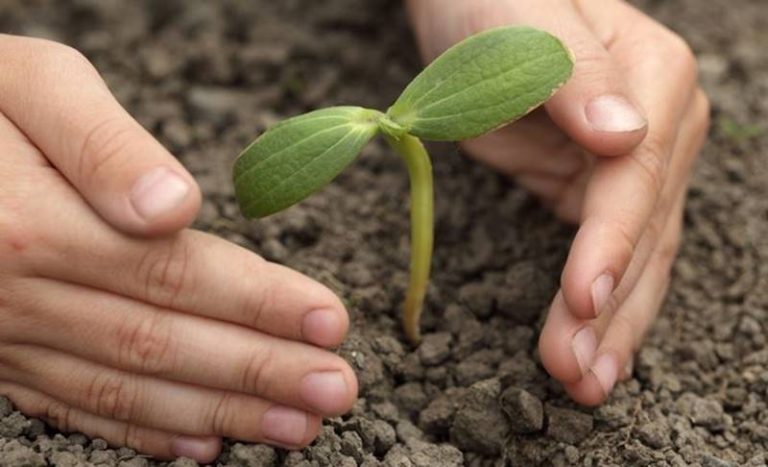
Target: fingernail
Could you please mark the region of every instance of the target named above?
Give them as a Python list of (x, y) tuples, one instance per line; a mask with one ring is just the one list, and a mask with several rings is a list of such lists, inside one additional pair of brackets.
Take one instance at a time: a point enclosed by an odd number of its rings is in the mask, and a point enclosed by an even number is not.
[(572, 349), (583, 375), (587, 372), (592, 364), (597, 347), (597, 337), (594, 331), (591, 327), (585, 327), (576, 334), (572, 340)]
[(131, 203), (138, 214), (145, 220), (152, 220), (169, 212), (176, 208), (183, 202), (190, 190), (188, 182), (170, 169), (162, 167), (153, 170), (143, 176), (135, 183), (130, 195)]
[(607, 304), (614, 289), (614, 278), (609, 274), (603, 274), (593, 282), (591, 289), (591, 294), (595, 316), (599, 316)]
[(596, 359), (594, 364), (590, 370), (595, 376), (606, 396), (611, 392), (616, 382), (618, 374), (618, 367), (617, 358), (612, 354), (608, 353), (600, 356)]
[(218, 455), (220, 448), (220, 442), (218, 438), (199, 438), (182, 436), (178, 436), (171, 441), (171, 452), (176, 457), (185, 457), (203, 463), (210, 462)]
[(264, 437), (275, 443), (287, 446), (296, 446), (301, 445), (305, 438), (308, 424), (307, 415), (303, 412), (292, 408), (281, 406), (273, 406), (264, 415), (262, 421), (262, 429)]
[(339, 338), (341, 322), (337, 312), (329, 309), (313, 310), (306, 314), (302, 323), (302, 337), (309, 342), (317, 345), (326, 346), (336, 344)]
[(349, 400), (348, 387), (343, 375), (340, 371), (328, 371), (311, 373), (304, 377), (301, 383), (300, 393), (304, 402), (323, 414), (334, 414), (344, 410), (343, 404)]
[(639, 112), (634, 105), (625, 98), (617, 95), (605, 95), (593, 99), (586, 107), (585, 112), (587, 119), (596, 130), (606, 132), (629, 132), (638, 130), (643, 128), (647, 125), (647, 121)]

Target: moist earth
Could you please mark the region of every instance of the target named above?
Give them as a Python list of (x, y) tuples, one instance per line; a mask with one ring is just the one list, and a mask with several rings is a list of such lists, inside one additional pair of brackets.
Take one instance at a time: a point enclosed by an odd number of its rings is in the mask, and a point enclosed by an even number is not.
[[(333, 288), (346, 301), (353, 323), (349, 338), (339, 351), (359, 373), (361, 395), (352, 413), (326, 421), (319, 439), (308, 449), (293, 453), (229, 440), (215, 465), (230, 466), (559, 466), (765, 466), (768, 447), (768, 352), (765, 327), (768, 322), (768, 65), (768, 19), (764, 0), (652, 0), (635, 3), (689, 39), (701, 62), (701, 79), (713, 103), (713, 130), (693, 177), (685, 218), (686, 229), (666, 305), (636, 359), (634, 377), (619, 386), (606, 404), (593, 410), (574, 405), (544, 371), (537, 356), (536, 341), (548, 301), (552, 298), (574, 229), (557, 221), (532, 197), (502, 177), (466, 159), (453, 145), (433, 146), (437, 195), (435, 271), (423, 323), (425, 339), (417, 349), (406, 344), (397, 319), (407, 279), (408, 254), (407, 175), (399, 160), (379, 140), (369, 146), (358, 162), (319, 194), (284, 213), (258, 222), (244, 222), (235, 204), (230, 179), (231, 162), (242, 147), (274, 121), (317, 107), (345, 103), (385, 108), (420, 67), (400, 3), (386, 0), (221, 0), (216, 2), (85, 0), (0, 0), (0, 31), (61, 40), (82, 50), (96, 65), (122, 103), (194, 173), (206, 196), (196, 225), (314, 277)], [(0, 466), (195, 466), (194, 461), (159, 462), (78, 434), (63, 434), (14, 410), (9, 401), (0, 397)]]

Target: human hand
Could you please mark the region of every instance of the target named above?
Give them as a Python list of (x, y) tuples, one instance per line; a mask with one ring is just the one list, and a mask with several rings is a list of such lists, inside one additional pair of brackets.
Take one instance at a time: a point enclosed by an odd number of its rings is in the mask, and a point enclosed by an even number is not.
[(246, 250), (207, 234), (182, 229), (192, 221), (201, 199), (193, 177), (118, 105), (93, 67), (75, 50), (48, 41), (0, 35), (0, 178), (0, 373), (0, 394), (7, 395), (25, 413), (45, 419), (65, 431), (77, 431), (163, 458), (186, 456), (206, 463), (218, 456), (221, 436), (294, 448), (305, 446), (318, 434), (321, 417), (345, 413), (356, 400), (357, 384), (354, 373), (343, 359), (324, 349), (341, 343), (349, 322), (343, 305), (330, 290), (296, 272), (265, 261)]
[(573, 399), (588, 406), (603, 402), (618, 380), (631, 375), (632, 358), (660, 308), (668, 287), (670, 270), (680, 242), (683, 207), (691, 168), (709, 128), (708, 100), (697, 85), (695, 56), (681, 38), (622, 0), (409, 0), (410, 15), (423, 53), (428, 60), (462, 38), (491, 27), (516, 24), (538, 27), (559, 36), (575, 53), (574, 77), (539, 111), (512, 126), (464, 144), (469, 154), (509, 175), (543, 199), (561, 218), (580, 224), (561, 278), (561, 287), (552, 305), (538, 344), (542, 362), (551, 375), (562, 382)]

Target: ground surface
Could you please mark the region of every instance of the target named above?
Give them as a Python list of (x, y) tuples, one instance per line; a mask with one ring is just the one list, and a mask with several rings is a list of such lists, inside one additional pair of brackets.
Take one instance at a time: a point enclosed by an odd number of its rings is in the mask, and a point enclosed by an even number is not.
[[(356, 165), (323, 193), (279, 216), (252, 225), (241, 220), (231, 196), (230, 165), (241, 147), (274, 120), (321, 105), (347, 103), (385, 107), (419, 66), (398, 3), (385, 0), (266, 0), (201, 2), (92, 0), (52, 1), (0, 0), (0, 31), (58, 38), (81, 49), (95, 62), (123, 103), (186, 163), (202, 184), (207, 199), (197, 224), (330, 284), (348, 303), (355, 325), (342, 351), (359, 372), (362, 392), (353, 414), (329, 421), (319, 440), (304, 452), (288, 454), (262, 446), (228, 445), (218, 463), (233, 466), (450, 466), (463, 465), (719, 466), (765, 465), (768, 442), (768, 349), (765, 344), (768, 307), (768, 133), (745, 124), (768, 126), (768, 19), (764, 0), (661, 0), (644, 2), (644, 7), (687, 37), (701, 57), (703, 81), (713, 100), (715, 127), (696, 172), (686, 215), (687, 230), (666, 308), (637, 360), (634, 379), (620, 386), (606, 405), (592, 412), (571, 405), (537, 362), (535, 344), (543, 310), (554, 290), (573, 230), (557, 222), (530, 197), (495, 174), (459, 156), (452, 147), (436, 148), (437, 248), (424, 345), (416, 351), (404, 345), (396, 317), (407, 275), (407, 179), (399, 160), (377, 142)], [(164, 465), (77, 435), (61, 435), (15, 412), (0, 398), (0, 465), (93, 465), (133, 467)], [(177, 460), (176, 467), (195, 464)]]

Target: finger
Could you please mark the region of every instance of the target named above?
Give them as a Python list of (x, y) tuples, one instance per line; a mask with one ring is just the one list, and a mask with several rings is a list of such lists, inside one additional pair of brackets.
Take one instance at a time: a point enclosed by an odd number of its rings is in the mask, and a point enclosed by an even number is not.
[(637, 284), (618, 310), (599, 319), (600, 324), (597, 330), (600, 342), (589, 370), (581, 380), (565, 386), (567, 392), (578, 403), (593, 406), (602, 403), (611, 392), (622, 371), (632, 359), (633, 354), (638, 350), (645, 335), (661, 308), (669, 283), (670, 270), (678, 249), (682, 226), (682, 214), (685, 196), (683, 191), (679, 197), (661, 240)]
[(40, 392), (12, 384), (0, 382), (0, 393), (9, 397), (20, 411), (30, 416), (43, 419), (63, 432), (79, 432), (91, 437), (104, 438), (111, 446), (132, 448), (141, 453), (161, 459), (174, 459), (180, 457), (187, 457), (202, 463), (214, 462), (221, 450), (221, 439), (216, 437), (195, 437), (179, 435), (103, 418), (69, 406)]
[(7, 346), (1, 349), (6, 367), (3, 372), (12, 380), (53, 397), (49, 391), (54, 390), (57, 397), (65, 404), (101, 417), (163, 431), (201, 437), (227, 437), (254, 442), (264, 442), (294, 449), (305, 446), (316, 437), (320, 424), (319, 416), (290, 407), (274, 404), (262, 399), (237, 393), (212, 390), (118, 371), (40, 347), (24, 346)]
[[(624, 192), (610, 176), (620, 180), (632, 175), (637, 166), (617, 167), (605, 167), (605, 161), (599, 161), (595, 175), (591, 181), (585, 201), (585, 218), (573, 244), (563, 273), (562, 284), (565, 298), (572, 313), (581, 318), (590, 318), (609, 309), (617, 307), (634, 287), (658, 241), (666, 218), (673, 205), (680, 186), (684, 185), (708, 130), (709, 122), (709, 105), (703, 93), (698, 89), (680, 128), (678, 142), (674, 147), (675, 157), (666, 170), (666, 181), (658, 196), (647, 185), (638, 187), (635, 182), (636, 193), (631, 193), (631, 186)], [(642, 209), (643, 215), (633, 212), (633, 206)], [(657, 199), (652, 202), (648, 201), (651, 196)], [(641, 216), (647, 216), (649, 220), (643, 220)], [(610, 192), (615, 198), (608, 198)]]
[(584, 161), (581, 150), (564, 134), (553, 125), (544, 112), (535, 112), (521, 121), (479, 138), (463, 142), (462, 147), (476, 159), (508, 176), (514, 176), (525, 173), (535, 173), (558, 177), (569, 177), (583, 168)]
[[(642, 44), (648, 50), (636, 51), (633, 56), (643, 56), (643, 60), (637, 63), (630, 80), (648, 111), (652, 125), (643, 143), (626, 157), (599, 160), (586, 195), (581, 226), (572, 246), (562, 279), (564, 296), (570, 310), (581, 318), (595, 317), (611, 300), (615, 289), (622, 281), (628, 266), (635, 255), (639, 240), (649, 226), (650, 219), (659, 208), (658, 204), (667, 179), (671, 178), (673, 184), (681, 181), (669, 174), (669, 160), (674, 149), (683, 115), (692, 100), (695, 88), (695, 61), (691, 58), (681, 57), (682, 51), (673, 47), (667, 50), (663, 44)], [(705, 131), (707, 115), (700, 110), (694, 120), (698, 128)], [(663, 73), (671, 78), (667, 80), (653, 79)], [(671, 203), (661, 204), (668, 208)]]
[(557, 36), (572, 50), (575, 60), (573, 75), (558, 93), (544, 105), (546, 110), (558, 126), (582, 147), (595, 154), (602, 155), (618, 155), (625, 154), (638, 145), (644, 138), (647, 128), (644, 110), (632, 92), (633, 86), (625, 81), (624, 72), (586, 23), (570, 0), (506, 0), (502, 2), (494, 0), (472, 2), (471, 16), (465, 21), (472, 22), (472, 32), (503, 25), (516, 24), (538, 27)]
[(30, 259), (39, 275), (124, 295), (165, 308), (247, 326), (273, 335), (329, 347), (341, 343), (347, 331), (349, 322), (343, 303), (328, 288), (291, 269), (268, 262), (247, 250), (211, 235), (189, 230), (172, 237), (149, 241), (125, 238), (96, 226), (80, 225), (78, 231), (64, 236), (51, 226), (55, 236), (46, 241), (46, 248)]
[[(565, 383), (575, 383), (587, 374), (593, 363), (600, 337), (605, 328), (610, 322), (613, 308), (609, 307), (597, 320), (582, 319), (568, 307), (561, 290), (553, 302), (540, 338), (539, 345), (542, 362), (552, 376)], [(700, 115), (706, 115), (706, 100), (702, 94), (698, 94), (694, 104), (690, 107), (681, 130), (681, 143), (677, 145), (668, 185), (670, 207), (656, 212), (654, 223), (663, 227), (661, 234), (670, 223), (679, 223), (679, 218), (675, 218), (674, 209), (682, 209), (679, 198), (685, 193), (690, 165), (699, 151), (705, 134), (706, 124), (699, 121)], [(648, 260), (644, 254), (635, 258), (629, 269), (626, 280), (621, 283), (616, 292), (620, 299), (614, 300), (615, 306), (621, 306), (623, 300), (633, 292), (639, 278), (648, 266)], [(645, 233), (641, 245), (650, 251), (649, 256), (658, 249), (661, 238), (652, 231)], [(659, 296), (661, 290), (656, 290), (651, 296)]]
[(327, 416), (337, 416), (349, 410), (357, 399), (357, 384), (354, 372), (341, 357), (316, 347), (274, 337), (238, 326), (161, 309), (137, 301), (82, 287), (43, 279), (27, 279), (23, 286), (35, 296), (26, 303), (13, 303), (16, 308), (23, 309), (25, 319), (11, 332), (0, 332), (4, 339), (57, 349), (100, 364), (134, 373), (246, 394)]
[(0, 35), (0, 56), (4, 57), (4, 71), (0, 76), (0, 110), (23, 131), (102, 217), (118, 228), (134, 234), (160, 234), (175, 231), (190, 224), (199, 208), (201, 196), (196, 183), (182, 166), (118, 104), (96, 71), (81, 54), (66, 46), (43, 40)]

